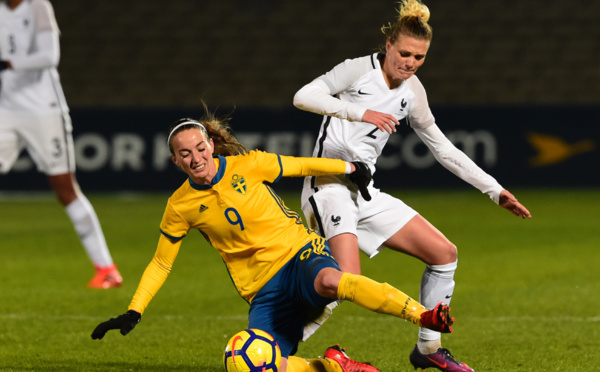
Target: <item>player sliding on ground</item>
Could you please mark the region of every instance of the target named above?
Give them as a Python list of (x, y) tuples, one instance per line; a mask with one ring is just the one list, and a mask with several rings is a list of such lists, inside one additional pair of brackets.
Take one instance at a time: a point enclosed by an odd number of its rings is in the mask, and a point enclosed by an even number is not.
[(276, 182), (282, 177), (297, 177), (313, 175), (346, 174), (351, 181), (364, 191), (371, 180), (371, 171), (362, 163), (351, 163), (336, 159), (298, 158), (256, 151), (248, 152), (230, 133), (224, 123), (208, 113), (202, 120), (181, 119), (171, 127), (168, 138), (172, 161), (190, 177), (169, 198), (160, 227), (161, 232), (156, 253), (144, 274), (126, 313), (98, 325), (92, 334), (92, 339), (102, 339), (108, 330), (117, 329), (124, 335), (130, 332), (140, 320), (142, 314), (169, 274), (183, 239), (191, 229), (198, 229), (212, 246), (219, 252), (239, 293), (250, 305), (248, 327), (260, 329), (271, 334), (280, 346), (282, 357), (281, 372), (313, 371), (376, 372), (376, 367), (353, 361), (339, 348), (328, 348), (324, 358), (304, 359), (295, 356), (309, 313), (336, 300), (347, 300), (372, 311), (396, 316), (428, 329), (449, 333), (454, 320), (449, 315), (449, 307), (441, 302), (430, 311), (399, 290), (386, 283), (379, 283), (363, 276), (342, 272), (332, 256), (325, 239), (304, 226), (299, 215), (285, 206), (283, 201), (266, 183)]

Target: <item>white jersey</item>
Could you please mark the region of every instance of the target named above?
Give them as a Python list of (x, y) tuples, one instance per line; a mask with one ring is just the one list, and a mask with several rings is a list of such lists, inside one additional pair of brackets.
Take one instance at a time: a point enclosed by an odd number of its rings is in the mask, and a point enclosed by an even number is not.
[[(429, 108), (424, 88), (416, 76), (412, 76), (395, 89), (389, 89), (382, 73), (378, 54), (345, 61), (330, 71), (318, 78), (327, 84), (330, 90), (339, 100), (377, 111), (388, 113), (396, 117), (398, 121), (407, 118), (412, 126), (424, 129), (434, 123), (434, 118)], [(391, 134), (380, 130), (370, 123), (360, 122), (364, 111), (357, 117), (342, 118), (333, 116), (329, 116), (324, 119), (320, 130), (319, 137), (322, 141), (318, 142), (313, 154), (317, 157), (338, 158), (349, 161), (361, 161), (370, 165), (374, 171), (376, 162)]]
[(60, 57), (60, 50), (58, 42), (59, 31), (51, 4), (46, 0), (24, 0), (14, 10), (10, 10), (5, 2), (0, 2), (0, 59), (10, 61), (13, 67), (0, 72), (0, 112), (10, 112), (14, 113), (23, 112), (39, 114), (58, 112), (67, 113), (68, 107), (61, 87), (57, 68)]
[[(386, 113), (394, 116), (399, 122), (404, 119), (432, 152), (436, 159), (445, 167), (459, 177), (490, 196), (498, 204), (500, 193), (503, 189), (494, 178), (488, 175), (461, 151), (456, 148), (439, 129), (429, 107), (425, 90), (419, 79), (413, 75), (396, 88), (390, 89), (385, 81), (379, 60), (384, 56), (378, 52), (373, 55), (346, 60), (299, 90), (294, 97), (294, 104), (301, 109), (325, 115), (319, 133), (313, 156), (318, 157), (337, 158), (347, 161), (360, 161), (367, 164), (375, 174), (375, 164), (391, 134), (380, 130), (372, 124), (360, 121), (367, 109)], [(316, 184), (330, 182), (331, 178), (316, 180)], [(305, 189), (310, 186), (305, 181)]]

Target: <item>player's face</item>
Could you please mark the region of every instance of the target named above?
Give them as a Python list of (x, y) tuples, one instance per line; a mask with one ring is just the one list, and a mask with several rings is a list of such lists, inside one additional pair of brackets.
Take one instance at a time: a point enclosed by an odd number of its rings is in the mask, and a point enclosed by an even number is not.
[(199, 129), (195, 128), (191, 128), (181, 131), (172, 137), (171, 142), (174, 154), (175, 155), (171, 155), (172, 161), (176, 164), (197, 184), (209, 184), (216, 173), (216, 166), (212, 157), (214, 150), (214, 145), (212, 139), (207, 140)]
[(393, 89), (400, 85), (402, 81), (407, 79), (414, 75), (420, 66), (424, 63), (426, 54), (430, 43), (427, 41), (404, 35), (400, 35), (395, 43), (392, 44), (389, 39), (386, 43), (386, 54), (382, 70), (389, 87)]

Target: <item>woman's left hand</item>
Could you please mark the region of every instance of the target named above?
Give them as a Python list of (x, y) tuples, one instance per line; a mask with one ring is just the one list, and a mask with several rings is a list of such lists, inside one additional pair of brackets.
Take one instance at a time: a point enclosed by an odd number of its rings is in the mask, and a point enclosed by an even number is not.
[(499, 204), (500, 206), (506, 209), (515, 215), (523, 218), (523, 219), (532, 217), (531, 213), (520, 203), (517, 200), (508, 190), (504, 190), (500, 193)]

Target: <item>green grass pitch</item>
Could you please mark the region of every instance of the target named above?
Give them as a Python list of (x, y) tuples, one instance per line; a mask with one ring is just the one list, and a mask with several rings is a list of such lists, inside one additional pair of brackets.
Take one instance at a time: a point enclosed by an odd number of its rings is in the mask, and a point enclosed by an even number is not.
[[(145, 312), (141, 323), (126, 338), (113, 330), (101, 341), (92, 341), (89, 334), (98, 323), (125, 311), (141, 277), (155, 250), (159, 225), (167, 195), (89, 194), (99, 216), (113, 256), (126, 280), (122, 288), (103, 291), (85, 288), (94, 272), (64, 211), (51, 196), (0, 195), (0, 371), (222, 371), (222, 352), (229, 337), (246, 326), (247, 306), (234, 289), (218, 254), (207, 245), (199, 232), (192, 232), (185, 240), (170, 277)], [(600, 190), (511, 190), (533, 214), (532, 220), (521, 220), (498, 207), (474, 189), (457, 191), (426, 191), (400, 190), (395, 193), (426, 217), (459, 247), (459, 264), (452, 307), (456, 322), (453, 334), (443, 337), (443, 344), (478, 371), (590, 371), (598, 368), (600, 340), (599, 284), (600, 280)], [(317, 357), (329, 346), (338, 343), (356, 360), (370, 361), (385, 372), (413, 371), (407, 357), (416, 342), (417, 327), (397, 318), (371, 313), (351, 303), (343, 303), (318, 333), (300, 347), (298, 356)], [(385, 251), (371, 261), (363, 256), (363, 272), (369, 277), (392, 284), (412, 296), (417, 296), (423, 264), (412, 257)], [(300, 212), (298, 193), (281, 193), (288, 206)]]

